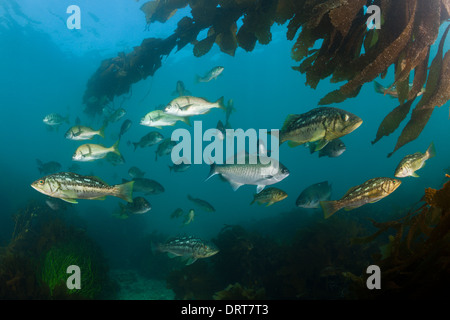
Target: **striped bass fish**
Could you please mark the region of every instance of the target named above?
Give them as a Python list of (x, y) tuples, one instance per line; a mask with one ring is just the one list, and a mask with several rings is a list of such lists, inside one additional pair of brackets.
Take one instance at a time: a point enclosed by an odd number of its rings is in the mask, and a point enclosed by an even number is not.
[(331, 141), (341, 137), (350, 133), (359, 127), (362, 123), (361, 118), (349, 112), (337, 108), (327, 107), (319, 107), (302, 114), (292, 114), (287, 117), (280, 132), (280, 144), (288, 140), (289, 146), (293, 147), (310, 142), (317, 142), (314, 151), (319, 151)]
[(433, 141), (428, 148), (425, 153), (417, 152), (413, 154), (405, 156), (401, 161), (397, 167), (395, 171), (395, 177), (406, 177), (410, 176), (415, 177), (419, 177), (416, 172), (418, 170), (424, 167), (426, 161), (431, 158), (435, 156), (436, 153)]
[(132, 194), (134, 181), (129, 182), (122, 184), (111, 186), (94, 176), (85, 176), (69, 172), (62, 172), (46, 176), (33, 182), (31, 185), (34, 189), (42, 193), (51, 197), (58, 198), (70, 203), (77, 203), (76, 199), (104, 200), (108, 196), (113, 196), (118, 197), (128, 202), (132, 202)]
[(374, 203), (386, 197), (396, 190), (401, 185), (401, 181), (397, 179), (380, 177), (381, 178), (374, 178), (367, 181), (360, 185), (350, 188), (344, 196), (340, 200), (330, 201), (321, 201), (320, 204), (323, 210), (325, 218), (328, 218), (337, 211), (343, 208), (348, 211), (359, 207), (369, 203)]
[(209, 82), (214, 79), (218, 79), (216, 78), (224, 71), (224, 67), (220, 66), (216, 66), (209, 71), (202, 77), (198, 75), (196, 75), (195, 81), (197, 82), (195, 83), (204, 82)]
[(170, 258), (180, 256), (187, 260), (186, 266), (193, 263), (199, 258), (205, 258), (210, 257), (214, 255), (220, 251), (215, 244), (209, 241), (205, 241), (195, 237), (191, 236), (184, 236), (182, 237), (177, 237), (169, 240), (165, 243), (156, 245), (155, 249), (161, 252), (167, 252)]

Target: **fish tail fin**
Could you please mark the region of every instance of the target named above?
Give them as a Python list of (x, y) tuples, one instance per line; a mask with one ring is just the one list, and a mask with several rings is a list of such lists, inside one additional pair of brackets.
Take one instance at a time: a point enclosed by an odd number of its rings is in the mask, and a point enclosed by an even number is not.
[(122, 156), (118, 148), (120, 140), (121, 139), (117, 140), (111, 148), (112, 148), (112, 152), (116, 153), (118, 156)]
[(375, 92), (382, 94), (386, 94), (385, 93), (386, 88), (379, 83), (380, 82), (374, 81), (374, 86)]
[(155, 241), (151, 241), (151, 251), (153, 255), (154, 255), (159, 252), (161, 251), (159, 244), (154, 242)]
[(201, 82), (201, 78), (198, 74), (197, 76), (196, 74), (194, 82), (196, 83), (200, 83)]
[(218, 104), (218, 108), (221, 109), (226, 112), (226, 107), (224, 103), (224, 98), (223, 96), (219, 98), (216, 102)]
[(105, 131), (107, 124), (107, 122), (104, 122), (104, 123), (100, 129), (99, 128), (98, 134), (100, 137), (105, 138)]
[(64, 119), (64, 121), (68, 124), (70, 124), (69, 115), (69, 113)]
[(132, 142), (132, 143), (134, 146), (134, 150), (135, 152), (139, 144), (139, 142)]
[(171, 172), (173, 170), (173, 166), (168, 165), (168, 166)]
[(132, 196), (134, 181), (130, 181), (116, 186), (115, 191), (116, 189), (116, 191), (115, 195), (120, 198), (128, 202), (133, 202), (132, 197)]
[(431, 142), (431, 143), (426, 152), (427, 159), (429, 159), (435, 156), (436, 154), (435, 145), (434, 147), (434, 142)]
[(255, 203), (256, 197), (254, 194), (252, 202), (249, 204), (251, 205)]
[(210, 171), (207, 178), (204, 180), (206, 181), (210, 179), (210, 178), (216, 174), (218, 174), (218, 172), (216, 170), (216, 164), (214, 163), (213, 162), (210, 166)]
[(336, 201), (321, 201), (320, 204), (324, 213), (324, 218), (326, 219), (333, 215), (333, 214), (341, 208), (338, 202)]
[(191, 126), (190, 118), (188, 117), (182, 117), (181, 121), (182, 121), (189, 126)]

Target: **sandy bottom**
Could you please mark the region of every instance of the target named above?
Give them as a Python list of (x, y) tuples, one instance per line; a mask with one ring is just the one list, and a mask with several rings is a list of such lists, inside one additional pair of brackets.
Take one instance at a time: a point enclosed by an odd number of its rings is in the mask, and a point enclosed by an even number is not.
[(134, 270), (118, 269), (110, 270), (110, 276), (117, 281), (120, 289), (117, 296), (117, 300), (172, 300), (176, 297), (172, 290), (166, 288), (166, 281), (144, 278), (139, 273)]

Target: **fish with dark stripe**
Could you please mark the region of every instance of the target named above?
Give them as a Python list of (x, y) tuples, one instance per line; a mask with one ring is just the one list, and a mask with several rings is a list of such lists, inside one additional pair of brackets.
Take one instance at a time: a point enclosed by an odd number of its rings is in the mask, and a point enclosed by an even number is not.
[(111, 186), (94, 176), (85, 176), (69, 172), (62, 172), (46, 176), (33, 182), (31, 186), (36, 190), (51, 197), (58, 198), (70, 203), (77, 203), (76, 199), (83, 199), (104, 200), (106, 196), (113, 196), (118, 197), (128, 202), (132, 202), (132, 194), (134, 181), (129, 182), (122, 184)]

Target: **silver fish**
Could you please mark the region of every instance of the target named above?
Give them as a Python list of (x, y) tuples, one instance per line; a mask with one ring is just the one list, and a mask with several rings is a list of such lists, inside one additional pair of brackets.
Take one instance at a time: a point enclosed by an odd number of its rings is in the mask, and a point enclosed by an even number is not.
[(209, 175), (205, 181), (218, 173), (230, 183), (234, 191), (243, 185), (249, 184), (257, 186), (256, 192), (258, 193), (262, 191), (267, 185), (271, 185), (281, 181), (289, 175), (289, 170), (281, 163), (272, 158), (270, 161), (265, 161), (269, 158), (264, 157), (264, 161), (260, 162), (261, 156), (258, 159), (257, 163), (251, 165), (249, 155), (246, 154), (244, 164), (217, 164), (213, 163), (211, 166)]
[(165, 107), (164, 112), (169, 115), (177, 116), (182, 117), (186, 117), (204, 114), (209, 113), (212, 108), (218, 108), (226, 111), (226, 108), (224, 104), (224, 97), (219, 98), (216, 102), (210, 102), (204, 98), (189, 96), (181, 96), (174, 99)]

